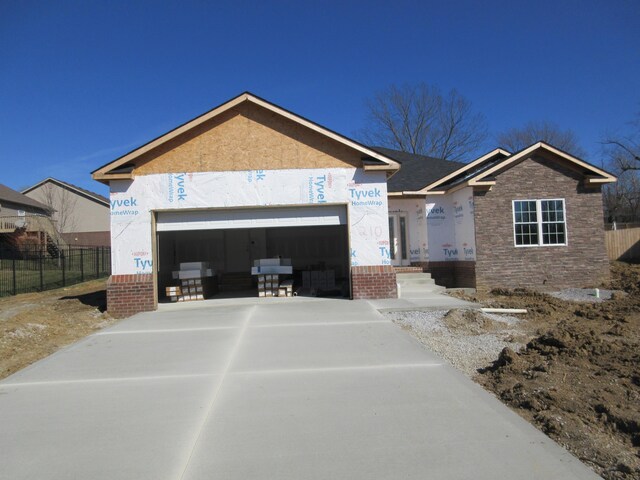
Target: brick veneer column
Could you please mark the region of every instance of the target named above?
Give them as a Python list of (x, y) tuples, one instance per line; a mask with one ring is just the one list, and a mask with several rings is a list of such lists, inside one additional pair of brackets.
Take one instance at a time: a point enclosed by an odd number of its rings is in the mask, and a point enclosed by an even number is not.
[(397, 291), (396, 274), (393, 266), (355, 266), (351, 268), (351, 275), (353, 299), (370, 299), (397, 298)]
[(153, 283), (153, 274), (138, 274), (136, 275), (112, 275), (107, 282), (107, 310), (110, 315), (116, 318), (121, 318), (130, 316), (143, 311), (151, 311), (155, 309), (155, 303)]

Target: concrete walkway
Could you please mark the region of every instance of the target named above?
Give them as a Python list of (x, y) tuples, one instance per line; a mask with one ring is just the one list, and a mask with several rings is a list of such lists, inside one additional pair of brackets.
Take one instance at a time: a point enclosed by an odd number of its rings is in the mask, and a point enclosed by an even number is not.
[(170, 309), (137, 315), (71, 346), (0, 382), (0, 479), (168, 479), (469, 479), (589, 479), (598, 477), (562, 449), (380, 315), (369, 302), (321, 299), (256, 303)]
[(370, 300), (369, 303), (381, 312), (408, 311), (448, 310), (449, 309), (480, 309), (481, 305), (456, 298), (442, 293), (432, 292), (425, 292), (410, 298), (398, 298), (388, 299)]

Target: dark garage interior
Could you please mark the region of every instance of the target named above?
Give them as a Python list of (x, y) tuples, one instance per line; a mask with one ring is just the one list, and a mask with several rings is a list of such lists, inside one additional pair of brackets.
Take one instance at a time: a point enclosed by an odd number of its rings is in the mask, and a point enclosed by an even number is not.
[[(346, 225), (322, 225), (315, 226), (217, 229), (205, 230), (165, 231), (157, 233), (158, 264), (158, 283), (159, 301), (166, 301), (165, 288), (176, 283), (171, 271), (177, 271), (181, 262), (208, 262), (214, 275), (218, 293), (212, 297), (256, 296), (256, 276), (250, 273), (255, 260), (272, 258), (291, 259), (293, 274), (281, 276), (293, 280), (295, 290), (301, 294), (349, 296), (349, 245)], [(325, 291), (314, 289), (310, 291), (301, 290), (303, 283), (303, 272), (326, 272), (335, 276), (335, 287)]]

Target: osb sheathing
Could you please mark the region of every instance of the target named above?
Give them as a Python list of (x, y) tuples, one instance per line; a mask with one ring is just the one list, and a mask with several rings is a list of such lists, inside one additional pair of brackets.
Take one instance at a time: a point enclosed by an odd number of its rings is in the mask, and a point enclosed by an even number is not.
[(306, 127), (259, 106), (251, 104), (242, 104), (198, 126), (136, 159), (134, 175), (181, 172), (232, 171), (270, 169), (343, 168), (361, 166), (361, 153)]

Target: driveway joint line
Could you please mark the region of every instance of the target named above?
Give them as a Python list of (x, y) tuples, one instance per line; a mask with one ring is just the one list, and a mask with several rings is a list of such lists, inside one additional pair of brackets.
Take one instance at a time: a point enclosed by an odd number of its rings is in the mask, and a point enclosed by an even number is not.
[(373, 320), (369, 321), (347, 321), (325, 322), (320, 322), (294, 323), (296, 322), (289, 323), (267, 324), (263, 325), (257, 324), (250, 327), (251, 329), (266, 328), (275, 328), (290, 327), (325, 326), (340, 326), (344, 325), (348, 326), (353, 325), (380, 324), (391, 324), (392, 322), (385, 320)]
[(223, 330), (238, 329), (242, 327), (236, 326), (218, 326), (214, 327), (196, 327), (192, 328), (160, 329), (138, 330), (132, 330), (106, 331), (93, 334), (96, 336), (118, 335), (125, 334), (134, 334), (157, 333), (173, 333), (186, 332), (209, 331)]
[(281, 374), (312, 373), (357, 371), (380, 370), (414, 369), (419, 368), (426, 368), (439, 367), (445, 365), (442, 363), (414, 363), (410, 364), (393, 364), (371, 365), (336, 367), (327, 367), (288, 369), (272, 369), (231, 372), (228, 375), (258, 375)]
[(125, 377), (114, 377), (100, 378), (84, 379), (62, 380), (42, 381), (20, 382), (0, 383), (0, 388), (7, 387), (23, 387), (44, 386), (67, 385), (90, 383), (128, 382), (135, 381), (170, 380), (180, 379), (213, 377), (221, 375), (216, 373), (204, 373), (202, 374), (188, 374), (166, 375), (147, 376)]
[(248, 311), (248, 314), (243, 323), (234, 345), (231, 350), (216, 386), (213, 392), (205, 412), (206, 412), (200, 423), (194, 438), (189, 448), (187, 458), (179, 477), (180, 480), (184, 479), (201, 437), (205, 426), (208, 422), (214, 409), (215, 404), (229, 370), (242, 342), (243, 338), (256, 307), (255, 306)]

